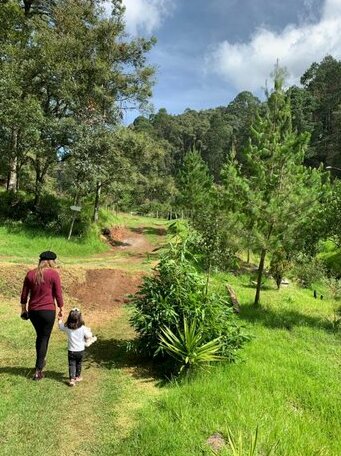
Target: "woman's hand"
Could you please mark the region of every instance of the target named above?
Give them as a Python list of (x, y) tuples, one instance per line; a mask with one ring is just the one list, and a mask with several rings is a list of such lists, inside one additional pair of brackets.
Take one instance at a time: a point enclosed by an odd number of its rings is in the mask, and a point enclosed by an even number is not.
[(26, 304), (21, 304), (21, 310), (20, 317), (23, 319), (29, 319), (27, 318), (28, 316), (28, 312), (26, 306)]
[(58, 316), (58, 320), (61, 320), (63, 317), (63, 310), (61, 307), (59, 310)]

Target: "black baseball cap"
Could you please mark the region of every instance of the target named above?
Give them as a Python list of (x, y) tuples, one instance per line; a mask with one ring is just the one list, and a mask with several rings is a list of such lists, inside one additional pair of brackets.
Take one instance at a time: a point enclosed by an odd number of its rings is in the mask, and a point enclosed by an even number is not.
[(41, 253), (39, 257), (40, 260), (54, 260), (58, 257), (57, 256), (54, 252), (50, 251), (45, 251)]

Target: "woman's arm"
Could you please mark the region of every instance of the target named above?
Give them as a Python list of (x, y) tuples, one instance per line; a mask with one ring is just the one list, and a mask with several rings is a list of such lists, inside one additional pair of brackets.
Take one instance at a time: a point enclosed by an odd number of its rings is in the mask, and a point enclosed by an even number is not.
[(20, 301), (21, 305), (21, 315), (23, 312), (27, 312), (27, 303), (30, 290), (29, 281), (27, 274), (24, 280)]
[(25, 279), (24, 280), (21, 296), (20, 303), (21, 301), (21, 305), (26, 307), (27, 302), (30, 289), (28, 276), (26, 275)]
[(63, 307), (64, 305), (63, 300), (61, 283), (60, 278), (58, 273), (56, 272), (54, 276), (53, 285), (52, 292), (53, 290), (53, 296), (55, 299), (59, 308), (58, 318), (62, 318), (63, 314)]

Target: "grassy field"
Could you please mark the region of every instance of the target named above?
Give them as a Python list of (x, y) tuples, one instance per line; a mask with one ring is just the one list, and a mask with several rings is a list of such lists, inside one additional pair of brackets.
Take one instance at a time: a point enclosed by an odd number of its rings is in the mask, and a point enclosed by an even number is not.
[[(46, 233), (42, 231), (25, 228), (19, 224), (12, 226), (0, 226), (0, 257), (12, 262), (25, 262), (31, 264), (33, 259), (35, 261), (41, 251), (50, 250), (57, 252), (60, 259), (71, 262), (76, 261), (81, 257), (85, 258), (95, 254), (99, 254), (108, 251), (108, 246), (102, 242), (99, 238), (98, 230), (92, 230), (85, 238), (72, 238), (69, 242), (65, 237)], [(158, 226), (165, 226), (165, 221), (148, 217), (139, 217), (127, 214), (108, 215), (107, 211), (102, 211), (100, 220), (99, 229), (105, 226), (121, 225), (133, 228), (144, 226), (149, 227), (147, 231), (146, 235), (150, 242), (155, 242), (157, 236), (153, 231), (153, 227)]]
[[(245, 446), (258, 425), (259, 433), (257, 455), (263, 456), (276, 444), (275, 456), (341, 456), (341, 330), (333, 330), (333, 311), (341, 303), (330, 299), (326, 289), (319, 289), (325, 298), (321, 300), (314, 300), (312, 290), (299, 289), (292, 283), (278, 292), (270, 281), (262, 292), (260, 308), (252, 308), (255, 289), (250, 286), (249, 276), (215, 275), (212, 285), (223, 290), (227, 280), (234, 288), (243, 306), (240, 317), (251, 338), (234, 365), (219, 364), (183, 383), (165, 383), (155, 376), (155, 370), (125, 350), (126, 344), (134, 335), (129, 325), (129, 308), (101, 321), (100, 315), (95, 315), (93, 321), (87, 321), (100, 340), (87, 351), (83, 383), (72, 389), (66, 386), (67, 362), (66, 341), (63, 334), (55, 329), (50, 344), (46, 377), (42, 382), (31, 382), (34, 353), (34, 332), (29, 322), (20, 321), (17, 299), (1, 296), (0, 301), (1, 336), (0, 342), (0, 455), (56, 455), (179, 456), (214, 455), (205, 441), (213, 434), (218, 433), (226, 440), (230, 428), (237, 437), (241, 433)], [(133, 228), (159, 225), (161, 221), (132, 217), (127, 222)], [(98, 260), (83, 253), (81, 268), (99, 267)], [(218, 454), (233, 455), (227, 444)], [(141, 258), (140, 269), (144, 269), (145, 258)], [(106, 268), (104, 255), (98, 258)], [(66, 261), (76, 261), (78, 256), (70, 257)], [(246, 447), (240, 455), (247, 456)], [(123, 218), (117, 223), (127, 224)], [(4, 242), (0, 230), (0, 244)]]
[(122, 335), (126, 338), (130, 334), (125, 317), (115, 318), (116, 323), (94, 328), (100, 339), (98, 345), (88, 350), (83, 383), (72, 389), (66, 385), (67, 375), (67, 347), (64, 335), (55, 329), (51, 339), (45, 380), (36, 383), (31, 380), (34, 355), (34, 332), (29, 322), (22, 322), (18, 316), (18, 309), (13, 300), (0, 303), (0, 323), (3, 330), (0, 345), (1, 360), (0, 371), (0, 452), (1, 456), (34, 454), (38, 456), (47, 454), (55, 456), (113, 454), (106, 449), (111, 447), (125, 435), (133, 421), (132, 415), (149, 397), (153, 389), (144, 387), (143, 382), (134, 379), (125, 366), (129, 360), (122, 361), (125, 354), (120, 343)]
[[(258, 454), (262, 455), (276, 444), (275, 455), (322, 455), (337, 456), (341, 454), (341, 363), (341, 335), (332, 331), (331, 321), (335, 303), (331, 300), (314, 300), (311, 290), (301, 290), (291, 286), (278, 292), (274, 289), (263, 291), (262, 308), (254, 309), (251, 303), (255, 291), (248, 286), (248, 277), (228, 277), (243, 302), (241, 317), (253, 338), (241, 355), (240, 361), (233, 365), (222, 365), (213, 368), (185, 385), (169, 387), (162, 397), (140, 412), (140, 425), (121, 446), (117, 454), (128, 455), (189, 455), (212, 454), (205, 443), (210, 434), (219, 433), (226, 438), (230, 428), (235, 435), (242, 433), (244, 443), (259, 426)], [(226, 447), (220, 454), (231, 454)]]

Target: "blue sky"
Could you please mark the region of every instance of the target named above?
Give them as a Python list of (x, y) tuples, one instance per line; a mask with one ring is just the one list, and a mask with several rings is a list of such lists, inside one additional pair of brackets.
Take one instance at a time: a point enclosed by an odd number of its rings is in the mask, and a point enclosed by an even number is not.
[[(126, 7), (126, 27), (131, 36), (157, 36), (158, 43), (149, 55), (149, 62), (157, 67), (156, 80), (152, 102), (156, 111), (163, 106), (170, 113), (182, 113), (186, 108), (203, 109), (227, 104), (242, 90), (249, 90), (260, 96), (277, 59), (289, 71), (288, 84), (298, 83), (300, 77), (313, 61), (319, 61), (328, 53), (341, 59), (341, 0), (122, 0)], [(124, 121), (129, 122), (136, 114), (130, 113)]]

